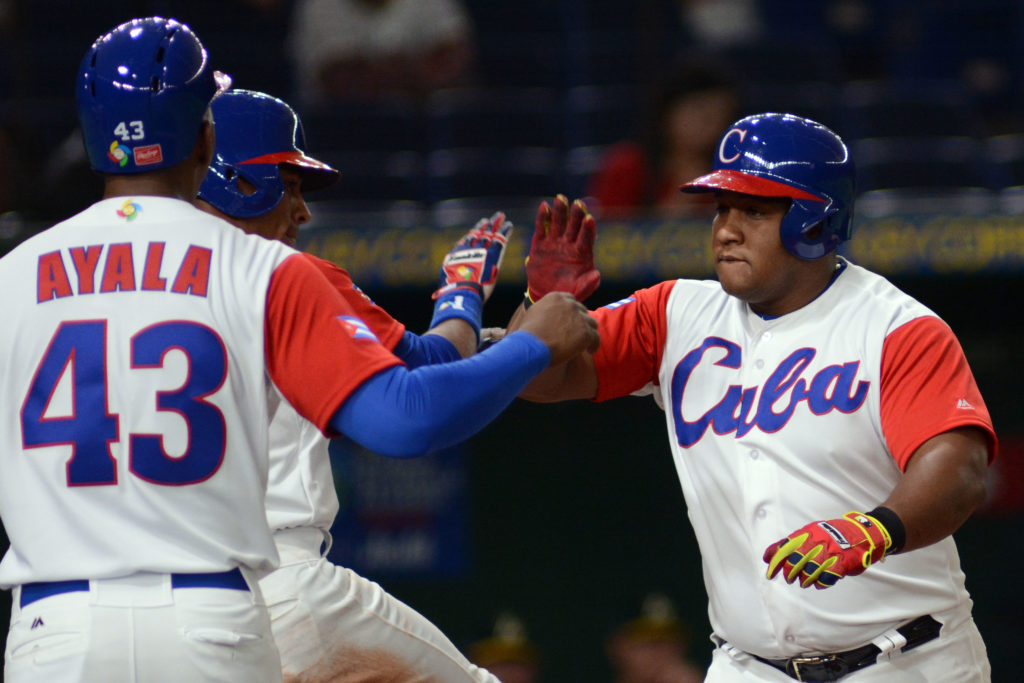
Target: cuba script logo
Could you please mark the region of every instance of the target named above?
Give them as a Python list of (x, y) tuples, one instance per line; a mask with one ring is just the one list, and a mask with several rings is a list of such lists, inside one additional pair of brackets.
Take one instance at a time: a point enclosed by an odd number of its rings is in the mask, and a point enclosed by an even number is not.
[(693, 372), (701, 363), (707, 351), (716, 348), (725, 349), (725, 356), (712, 364), (722, 368), (739, 369), (743, 352), (737, 344), (719, 337), (708, 337), (700, 346), (686, 354), (674, 370), (671, 386), (675, 428), (679, 446), (689, 447), (698, 442), (710, 426), (718, 436), (733, 433), (738, 439), (756, 427), (766, 433), (773, 433), (785, 426), (801, 403), (805, 402), (813, 415), (824, 415), (834, 410), (849, 414), (859, 409), (865, 401), (870, 383), (862, 380), (854, 384), (859, 366), (859, 361), (827, 366), (808, 379), (801, 376), (816, 354), (814, 348), (797, 349), (779, 364), (762, 386), (746, 387), (732, 383), (717, 404), (699, 416), (685, 416), (682, 409), (683, 398)]

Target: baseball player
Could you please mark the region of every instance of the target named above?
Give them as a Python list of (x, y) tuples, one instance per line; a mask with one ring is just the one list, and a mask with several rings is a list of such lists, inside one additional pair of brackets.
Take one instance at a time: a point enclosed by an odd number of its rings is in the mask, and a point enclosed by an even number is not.
[[(664, 410), (671, 449), (701, 553), (715, 649), (706, 681), (966, 682), (991, 678), (985, 648), (974, 622), (952, 534), (984, 498), (986, 466), (996, 451), (996, 438), (986, 408), (955, 335), (933, 312), (883, 279), (836, 254), (837, 247), (851, 237), (855, 166), (843, 141), (827, 127), (796, 116), (768, 112), (739, 119), (721, 137), (711, 173), (682, 185), (683, 191), (715, 193), (717, 208), (711, 235), (718, 281), (668, 280), (593, 312), (602, 335), (601, 349), (541, 374), (523, 395), (541, 401), (587, 398), (599, 401), (631, 394), (651, 394)], [(571, 273), (588, 273), (586, 213), (575, 206), (564, 229), (537, 230), (529, 259), (530, 299), (553, 289), (572, 291)]]
[[(191, 205), (215, 151), (209, 103), (226, 84), (214, 74), (207, 52), (191, 29), (175, 20), (152, 17), (127, 22), (98, 38), (82, 60), (76, 87), (80, 123), (92, 167), (104, 175), (104, 199), (23, 243), (0, 260), (0, 284), (5, 293), (5, 324), (0, 331), (0, 514), (11, 544), (0, 565), (0, 586), (13, 589), (13, 606), (5, 656), (5, 681), (281, 681), (280, 662), (256, 575), (273, 569), (280, 561), (265, 516), (270, 417), (280, 396), (325, 434), (343, 434), (376, 451), (405, 456), (449, 445), (480, 429), (538, 371), (596, 343), (596, 331), (572, 296), (549, 297), (526, 333), (465, 361), (414, 369), (403, 366), (309, 261), (285, 245), (250, 236)], [(567, 336), (559, 329), (562, 315), (577, 323)]]
[[(389, 680), (396, 667), (407, 672), (402, 680), (497, 681), (495, 677), (469, 662), (432, 623), (367, 579), (346, 568), (333, 565), (323, 557), (332, 543), (329, 531), (339, 507), (330, 466), (327, 439), (284, 400), (272, 418), (267, 516), (283, 565), (260, 582), (286, 676), (301, 676), (319, 680), (343, 680), (354, 668), (363, 679)], [(198, 206), (251, 233), (293, 244), (300, 226), (311, 218), (302, 191), (322, 188), (338, 179), (338, 171), (306, 154), (301, 120), (287, 103), (264, 93), (234, 89), (218, 97), (211, 106), (218, 128), (215, 158), (199, 193)], [(408, 331), (356, 287), (344, 269), (308, 254), (306, 258), (324, 273), (381, 342), (411, 367), (456, 359), (474, 352), (479, 341), (481, 304), (490, 296), (512, 224), (499, 214), (479, 222), (446, 256), (431, 331), (421, 336)], [(443, 304), (449, 290), (471, 302), (457, 307)]]

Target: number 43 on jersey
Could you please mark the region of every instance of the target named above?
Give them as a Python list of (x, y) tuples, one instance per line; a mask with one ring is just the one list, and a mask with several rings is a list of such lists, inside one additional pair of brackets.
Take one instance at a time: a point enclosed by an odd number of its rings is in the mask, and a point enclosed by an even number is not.
[[(21, 409), (22, 440), (27, 448), (71, 445), (71, 457), (66, 464), (67, 486), (114, 485), (118, 483), (115, 450), (127, 453), (129, 471), (137, 477), (155, 484), (172, 486), (194, 484), (210, 478), (219, 468), (225, 451), (226, 433), (224, 417), (218, 407), (205, 400), (222, 386), (227, 376), (227, 354), (221, 339), (208, 327), (188, 321), (161, 322), (143, 329), (130, 339), (132, 370), (160, 369), (168, 351), (175, 349), (184, 354), (188, 367), (185, 383), (173, 391), (155, 391), (155, 410), (175, 413), (185, 421), (189, 438), (185, 453), (179, 456), (167, 455), (160, 434), (128, 434), (127, 450), (115, 446), (119, 441), (119, 416), (109, 412), (107, 364), (107, 324), (105, 320), (66, 321), (57, 328), (37, 367)], [(70, 415), (48, 416), (48, 410), (62, 380), (70, 383)]]

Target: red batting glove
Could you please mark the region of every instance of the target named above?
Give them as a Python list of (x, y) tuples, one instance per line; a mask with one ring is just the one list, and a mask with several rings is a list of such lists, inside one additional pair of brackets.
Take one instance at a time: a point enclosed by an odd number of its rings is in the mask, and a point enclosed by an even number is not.
[(872, 564), (881, 560), (892, 545), (891, 535), (878, 520), (863, 513), (852, 511), (837, 519), (813, 522), (768, 547), (763, 554), (763, 559), (768, 565), (767, 578), (771, 579), (781, 572), (788, 583), (792, 583), (799, 577), (803, 588), (813, 585), (818, 589), (829, 588), (843, 577), (861, 574)]
[(596, 236), (596, 223), (581, 200), (574, 201), (570, 210), (568, 199), (563, 195), (557, 195), (551, 208), (545, 200), (539, 207), (529, 255), (526, 260), (526, 270), (528, 282), (527, 298), (529, 303), (534, 303), (548, 293), (554, 291), (571, 292), (578, 301), (583, 301), (593, 294), (600, 282), (600, 272), (594, 267), (593, 246)]

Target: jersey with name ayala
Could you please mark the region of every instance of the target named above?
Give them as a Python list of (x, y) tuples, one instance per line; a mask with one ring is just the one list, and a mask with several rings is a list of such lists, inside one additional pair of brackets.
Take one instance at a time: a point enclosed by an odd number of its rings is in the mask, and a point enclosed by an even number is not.
[(336, 407), (369, 376), (398, 362), (384, 347), (360, 333), (362, 321), (308, 261), (289, 247), (254, 237), (179, 200), (155, 197), (110, 198), (24, 242), (0, 261), (0, 286), (5, 292), (5, 323), (0, 330), (0, 446), (0, 512), (12, 545), (0, 565), (0, 584), (121, 576), (140, 571), (171, 572), (219, 572), (240, 565), (266, 570), (276, 565), (277, 556), (265, 518), (269, 413), (273, 406), (274, 386), (307, 418), (324, 430)]
[[(270, 427), (270, 465), (266, 505), (267, 520), (272, 530), (302, 527), (315, 527), (328, 532), (339, 509), (338, 497), (334, 485), (328, 449), (329, 443), (318, 427), (305, 419), (286, 401), (280, 401), (273, 414)], [(371, 333), (388, 349), (393, 349), (402, 338), (405, 327), (377, 305), (353, 283), (348, 272), (328, 261), (306, 254), (306, 258), (320, 271), (343, 297), (367, 328), (363, 333)]]
[(988, 414), (957, 339), (947, 325), (926, 308), (878, 276), (844, 261), (844, 269), (818, 298), (796, 311), (768, 321), (753, 313), (745, 303), (725, 293), (717, 281), (678, 280), (659, 284), (595, 312), (603, 342), (595, 357), (599, 383), (597, 400), (650, 391), (665, 411), (670, 445), (700, 549), (713, 632), (737, 648), (766, 657), (781, 658), (814, 651), (834, 652), (860, 645), (902, 621), (951, 608), (967, 597), (953, 538), (888, 559), (824, 591), (805, 589), (766, 577), (763, 549), (809, 522), (873, 508), (888, 498), (913, 452), (928, 438), (958, 426), (974, 425), (994, 435)]

